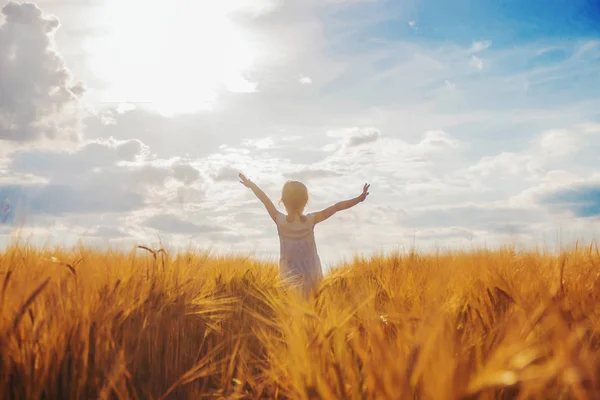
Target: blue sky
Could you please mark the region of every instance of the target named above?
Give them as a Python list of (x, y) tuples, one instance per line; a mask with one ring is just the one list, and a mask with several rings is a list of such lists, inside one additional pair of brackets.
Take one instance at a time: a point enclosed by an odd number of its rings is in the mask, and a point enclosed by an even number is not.
[(476, 37), (484, 37), (494, 41), (495, 45), (500, 48), (513, 45), (523, 41), (574, 38), (595, 38), (600, 32), (598, 22), (600, 18), (600, 5), (592, 0), (577, 0), (567, 1), (557, 0), (505, 1), (483, 0), (479, 1), (461, 0), (450, 2), (426, 0), (427, 1), (387, 1), (360, 4), (338, 14), (342, 19), (353, 14), (363, 16), (370, 13), (387, 16), (387, 20), (367, 27), (363, 32), (367, 36), (372, 36), (390, 39), (402, 39), (411, 31), (406, 29), (406, 22), (413, 21), (418, 25), (418, 37), (429, 40), (448, 41), (468, 44)]
[(275, 200), (286, 179), (305, 180), (311, 193), (309, 212), (357, 195), (366, 180), (372, 184), (370, 200), (317, 227), (318, 248), (327, 266), (358, 252), (369, 253), (414, 245), (422, 249), (515, 243), (553, 246), (559, 230), (564, 240), (594, 237), (600, 216), (598, 155), (600, 150), (600, 7), (595, 1), (452, 1), (308, 0), (300, 2), (267, 0), (225, 0), (221, 2), (110, 0), (72, 3), (50, 0), (35, 3), (0, 2), (0, 198), (18, 218), (2, 218), (0, 238), (6, 244), (17, 227), (40, 243), (75, 243), (78, 239), (94, 245), (127, 247), (135, 243), (153, 244), (159, 237), (174, 247), (191, 244), (224, 252), (249, 252), (276, 259), (278, 246), (275, 228), (260, 205), (236, 180), (236, 171), (243, 170)]

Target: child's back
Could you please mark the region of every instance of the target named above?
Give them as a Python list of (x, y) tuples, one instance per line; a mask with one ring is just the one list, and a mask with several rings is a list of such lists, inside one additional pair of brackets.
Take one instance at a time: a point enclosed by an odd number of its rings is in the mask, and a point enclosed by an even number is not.
[(287, 216), (281, 212), (277, 212), (276, 222), (280, 243), (280, 259), (279, 263), (282, 274), (287, 277), (301, 277), (303, 290), (306, 293), (315, 288), (323, 277), (321, 264), (316, 245), (314, 233), (315, 221), (315, 214), (310, 214), (303, 216)]

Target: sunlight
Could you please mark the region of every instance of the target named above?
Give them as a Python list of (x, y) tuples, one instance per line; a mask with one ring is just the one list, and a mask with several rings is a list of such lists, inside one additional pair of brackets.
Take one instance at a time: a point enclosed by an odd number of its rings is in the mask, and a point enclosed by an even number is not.
[(239, 1), (221, 1), (175, 0), (164, 1), (150, 0), (106, 0), (98, 16), (107, 33), (88, 42), (88, 49), (91, 57), (90, 66), (94, 74), (105, 82), (106, 86), (100, 101), (114, 103), (143, 103), (165, 115), (192, 112), (210, 108), (215, 104), (219, 89), (234, 92), (254, 92), (257, 86), (243, 76), (253, 65), (257, 53), (247, 35), (228, 18), (229, 14), (247, 5)]

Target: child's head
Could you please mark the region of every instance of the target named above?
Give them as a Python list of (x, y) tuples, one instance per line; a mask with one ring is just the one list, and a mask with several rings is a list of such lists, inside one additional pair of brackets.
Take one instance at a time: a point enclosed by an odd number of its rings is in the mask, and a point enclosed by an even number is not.
[(299, 214), (302, 213), (308, 201), (308, 191), (306, 186), (302, 183), (298, 181), (287, 181), (284, 185), (282, 190), (282, 194), (281, 201), (284, 205), (288, 213), (295, 213)]

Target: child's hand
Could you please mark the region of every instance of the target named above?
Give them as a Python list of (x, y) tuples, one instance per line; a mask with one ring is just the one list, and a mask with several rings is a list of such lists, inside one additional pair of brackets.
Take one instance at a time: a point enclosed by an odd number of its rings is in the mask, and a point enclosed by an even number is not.
[(369, 191), (370, 185), (365, 183), (362, 194), (358, 197), (359, 201), (361, 201), (361, 202), (365, 200), (369, 194), (368, 189)]
[(250, 187), (251, 181), (242, 173), (239, 174), (240, 182), (246, 187)]

